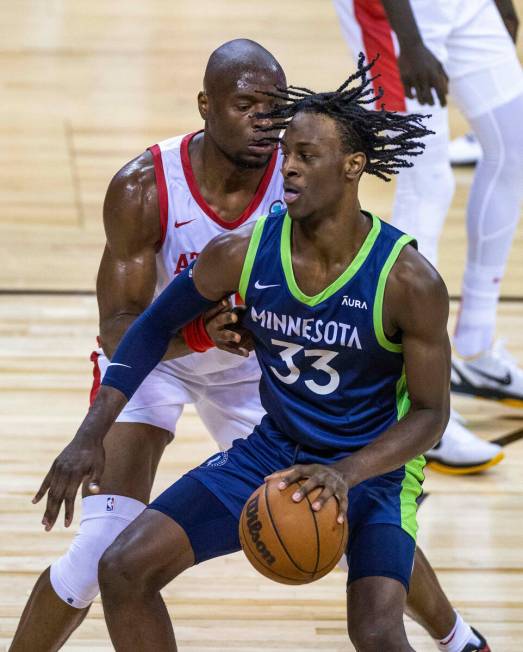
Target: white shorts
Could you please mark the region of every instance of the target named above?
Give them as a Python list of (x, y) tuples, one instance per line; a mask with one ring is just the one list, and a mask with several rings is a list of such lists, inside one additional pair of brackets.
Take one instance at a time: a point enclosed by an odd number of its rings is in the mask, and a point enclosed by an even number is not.
[[(523, 92), (523, 75), (514, 45), (492, 0), (411, 0), (411, 5), (424, 43), (444, 66), (450, 82), (450, 94), (467, 117), (474, 118), (510, 101)], [(417, 109), (405, 97), (397, 64), (399, 49), (396, 36), (391, 29), (380, 0), (334, 0), (345, 38), (355, 57), (362, 51), (369, 60), (380, 54), (372, 74), (379, 73), (380, 77), (374, 82), (376, 90), (380, 85), (384, 91), (383, 101), (389, 110), (410, 111)]]
[[(259, 393), (259, 381), (261, 373), (255, 356), (252, 354), (244, 363), (231, 369), (204, 375), (181, 378), (178, 371), (174, 372), (175, 362), (161, 362), (147, 377), (119, 415), (117, 422), (145, 423), (164, 429), (174, 434), (185, 404), (193, 403), (206, 428), (222, 450), (229, 448), (234, 439), (247, 437), (261, 420), (265, 413), (261, 405)], [(94, 366), (93, 374), (94, 378), (91, 394), (91, 403), (95, 397), (109, 361), (100, 348), (91, 355)]]

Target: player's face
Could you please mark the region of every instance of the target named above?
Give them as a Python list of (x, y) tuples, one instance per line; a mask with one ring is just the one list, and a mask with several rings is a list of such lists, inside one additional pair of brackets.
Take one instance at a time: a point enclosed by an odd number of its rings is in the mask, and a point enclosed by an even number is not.
[(360, 154), (348, 154), (342, 150), (339, 132), (335, 121), (329, 117), (321, 114), (303, 112), (296, 115), (287, 128), (281, 144), (283, 157), (282, 172), (284, 179), (284, 197), (290, 217), (297, 220), (306, 218), (313, 215), (319, 216), (330, 211), (334, 212), (347, 192), (348, 183), (356, 177), (353, 173), (353, 158), (364, 156)]
[(237, 79), (225, 84), (223, 88), (207, 96), (207, 103), (204, 117), (206, 121), (206, 132), (225, 156), (240, 167), (257, 168), (266, 166), (274, 150), (274, 144), (266, 139), (270, 136), (277, 137), (277, 132), (261, 132), (260, 128), (270, 127), (270, 122), (256, 117), (257, 113), (269, 112), (274, 105), (274, 100), (256, 91), (274, 91), (276, 85), (286, 84), (281, 76), (274, 73), (246, 72)]

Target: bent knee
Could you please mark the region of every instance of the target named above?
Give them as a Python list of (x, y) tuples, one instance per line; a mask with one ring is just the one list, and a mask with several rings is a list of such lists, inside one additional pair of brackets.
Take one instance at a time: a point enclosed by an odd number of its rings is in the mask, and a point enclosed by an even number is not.
[(404, 650), (408, 644), (404, 627), (402, 620), (397, 622), (391, 619), (376, 617), (349, 623), (349, 636), (354, 646), (358, 652), (380, 652), (384, 650), (391, 652), (398, 650)]
[(116, 593), (134, 591), (140, 588), (143, 584), (144, 579), (143, 566), (137, 562), (136, 556), (132, 546), (128, 545), (127, 541), (121, 535), (113, 544), (109, 546), (100, 559), (98, 567), (98, 580), (102, 594), (111, 594)]

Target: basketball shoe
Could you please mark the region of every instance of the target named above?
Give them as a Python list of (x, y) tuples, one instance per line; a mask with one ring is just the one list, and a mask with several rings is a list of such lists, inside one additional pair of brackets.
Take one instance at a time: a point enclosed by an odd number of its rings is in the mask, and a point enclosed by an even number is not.
[(482, 157), (482, 149), (476, 137), (473, 133), (469, 133), (453, 140), (449, 144), (449, 159), (452, 166), (461, 166), (476, 165)]
[(425, 454), (429, 467), (439, 472), (454, 475), (460, 475), (477, 473), (485, 470), (499, 463), (504, 458), (504, 454), (500, 446), (484, 440), (480, 438), (463, 426), (456, 412), (452, 411), (449, 422), (440, 442)]
[(491, 349), (474, 358), (465, 360), (465, 359), (452, 358), (451, 390), (457, 393), (494, 400), (501, 401), (515, 407), (523, 407), (523, 371), (518, 365), (516, 360), (506, 351), (503, 340), (497, 340)]
[(476, 629), (472, 627), (472, 631), (479, 640), (479, 644), (475, 644), (469, 643), (463, 648), (462, 648), (461, 652), (491, 652), (491, 649), (488, 644), (486, 640)]

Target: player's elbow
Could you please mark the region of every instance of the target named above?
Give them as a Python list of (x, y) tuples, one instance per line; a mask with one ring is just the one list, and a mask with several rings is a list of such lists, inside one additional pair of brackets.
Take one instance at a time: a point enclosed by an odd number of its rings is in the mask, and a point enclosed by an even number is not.
[(429, 438), (427, 450), (438, 444), (441, 439), (449, 421), (450, 415), (450, 402), (446, 400), (445, 404), (436, 408), (431, 410), (431, 427), (428, 428)]
[(99, 343), (106, 356), (111, 359), (122, 338), (128, 329), (138, 316), (136, 314), (124, 313), (119, 314), (106, 318), (100, 320), (99, 329)]

